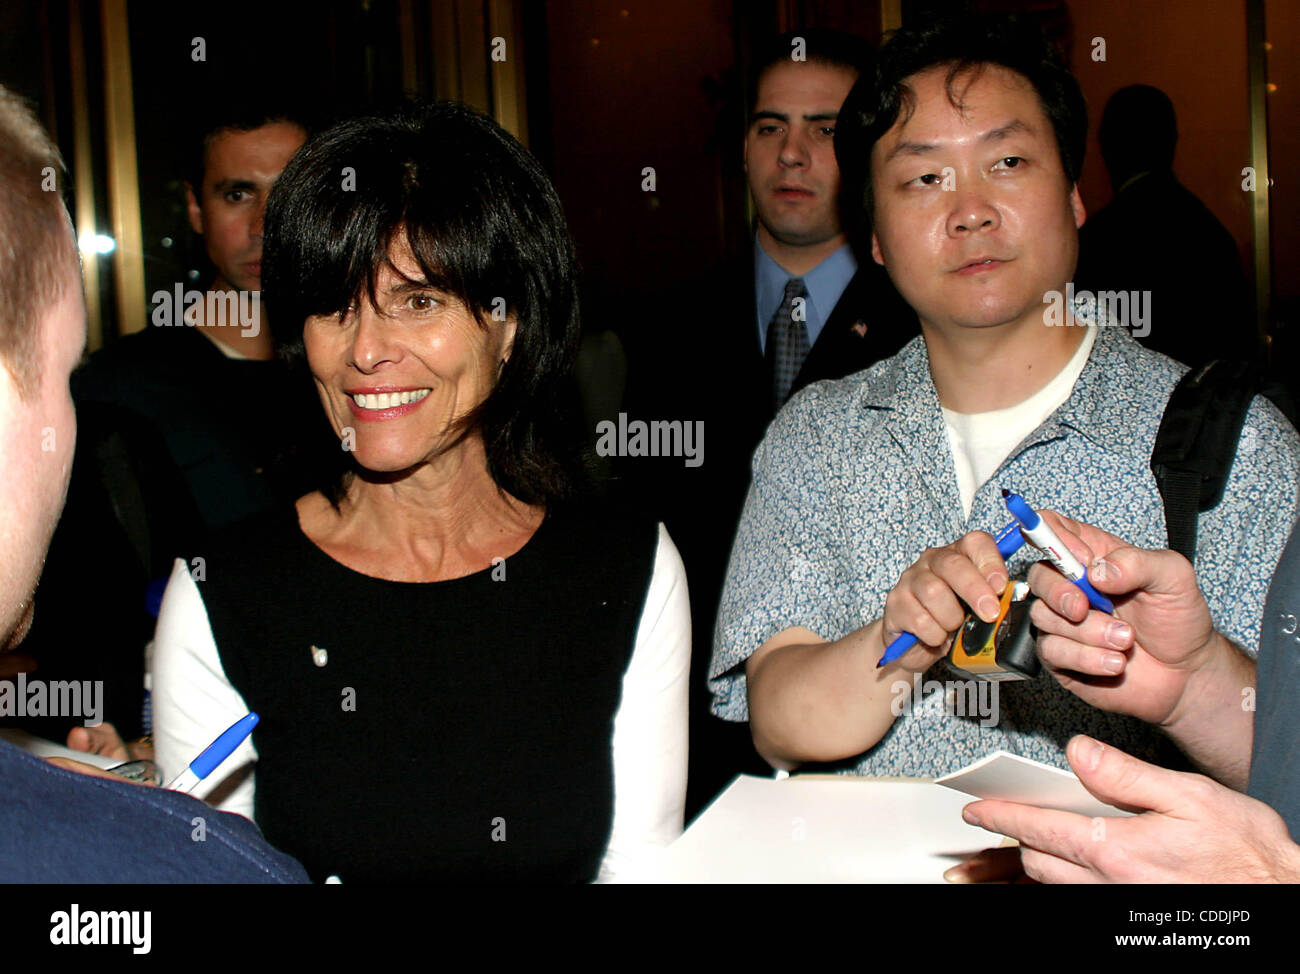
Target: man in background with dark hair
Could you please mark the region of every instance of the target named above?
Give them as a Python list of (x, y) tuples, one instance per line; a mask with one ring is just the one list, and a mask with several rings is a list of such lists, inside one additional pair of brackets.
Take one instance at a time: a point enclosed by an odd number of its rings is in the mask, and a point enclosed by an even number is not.
[(1252, 301), (1235, 239), (1209, 209), (1177, 179), (1172, 169), (1178, 133), (1174, 105), (1163, 91), (1148, 85), (1133, 85), (1120, 89), (1107, 101), (1099, 129), (1101, 152), (1114, 192), (1112, 200), (1090, 217), (1079, 236), (1080, 254), (1075, 283), (1079, 290), (1149, 293), (1150, 334), (1138, 337), (1144, 345), (1194, 367), (1215, 358), (1256, 358), (1259, 350), (1241, 338), (1253, 332)]
[(858, 264), (842, 222), (841, 181), (833, 144), (839, 109), (860, 75), (873, 69), (874, 51), (860, 38), (828, 31), (803, 31), (780, 36), (764, 50), (757, 66), (744, 149), (745, 169), (756, 216), (753, 263), (754, 335), (764, 363), (761, 415), (769, 420), (791, 395), (813, 381), (852, 374), (893, 353), (917, 333), (914, 313), (901, 302), (887, 277), (875, 263)]
[[(935, 778), (1002, 749), (1064, 768), (1066, 738), (1081, 731), (1150, 760), (1181, 760), (1156, 727), (1088, 706), (1049, 676), (983, 685), (962, 670), (935, 671), (956, 681), (923, 680), (945, 655), (969, 607), (986, 623), (996, 619), (1003, 588), (1039, 554), (1028, 545), (1004, 562), (991, 537), (1011, 521), (1000, 488), (1020, 491), (1031, 505), (1060, 510), (1152, 548), (1166, 544), (1162, 498), (1149, 462), (1164, 405), (1184, 368), (1148, 350), (1084, 299), (1061, 306), (1077, 260), (1077, 230), (1086, 217), (1077, 186), (1087, 129), (1082, 92), (1038, 29), (1019, 18), (988, 18), (943, 22), (895, 34), (882, 50), (877, 76), (860, 81), (841, 117), (835, 145), (845, 170), (859, 168), (874, 255), (920, 318), (922, 336), (863, 374), (809, 386), (781, 411), (754, 457), (754, 476), (729, 566), (710, 671), (716, 714), (749, 723), (757, 750), (776, 768), (840, 761), (862, 774)], [(1199, 517), (1196, 572), (1219, 628), (1250, 653), (1258, 647), (1264, 596), (1300, 504), (1300, 437), (1270, 403), (1254, 399), (1222, 501)], [(890, 665), (878, 667), (890, 642), (908, 631), (919, 643)], [(1124, 628), (1117, 621), (1111, 644), (1126, 647)]]
[[(23, 640), (33, 620), (34, 592), (68, 482), (76, 434), (76, 420), (67, 382), (86, 342), (85, 309), (72, 231), (60, 193), (64, 169), (58, 151), (21, 101), (0, 87), (0, 298), (7, 310), (0, 323), (0, 461), (5, 471), (0, 487), (0, 677), (27, 671), (27, 663), (5, 653)], [(301, 865), (271, 848), (247, 819), (220, 813), (185, 795), (133, 784), (77, 762), (48, 763), (29, 756), (7, 742), (0, 742), (0, 882), (138, 883), (143, 882), (306, 882)]]
[[(632, 347), (627, 411), (632, 418), (702, 420), (707, 445), (697, 466), (685, 466), (681, 458), (631, 460), (622, 466), (632, 490), (644, 493), (642, 505), (662, 516), (680, 547), (690, 580), (694, 639), (692, 775), (688, 817), (739, 769), (757, 766), (746, 732), (734, 732), (709, 716), (704, 672), (727, 559), (749, 479), (750, 459), (768, 423), (793, 392), (812, 382), (852, 374), (893, 353), (918, 332), (916, 319), (878, 265), (858, 262), (841, 219), (840, 176), (832, 145), (840, 106), (860, 74), (871, 69), (874, 51), (863, 39), (834, 31), (804, 30), (772, 38), (757, 54), (747, 101), (748, 124), (744, 141), (744, 165), (755, 214), (753, 249), (664, 294), (664, 304), (640, 330), (645, 347)], [(664, 330), (665, 321), (693, 326)]]
[(108, 403), (128, 408), (162, 431), (172, 458), (184, 475), (206, 528), (214, 530), (270, 508), (275, 499), (290, 500), (301, 492), (284, 459), (305, 408), (287, 391), (284, 370), (274, 357), (270, 332), (263, 321), (260, 297), (262, 214), (272, 184), (309, 133), (292, 115), (266, 106), (226, 105), (209, 117), (193, 147), (199, 158), (186, 174), (188, 216), (194, 231), (202, 236), (216, 273), (205, 292), (187, 290), (179, 282), (172, 291), (153, 294), (151, 315), (143, 330), (106, 345), (77, 375), (73, 387), (78, 402)]

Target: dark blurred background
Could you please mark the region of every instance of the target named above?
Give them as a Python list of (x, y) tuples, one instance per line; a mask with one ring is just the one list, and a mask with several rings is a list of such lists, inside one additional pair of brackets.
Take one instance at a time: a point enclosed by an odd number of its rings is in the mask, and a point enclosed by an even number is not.
[[(184, 216), (180, 168), (187, 114), (205, 91), (251, 84), (306, 93), (325, 117), (396, 99), (406, 92), (461, 99), (489, 113), (526, 143), (555, 177), (581, 254), (589, 292), (587, 320), (591, 332), (626, 328), (619, 311), (691, 267), (706, 266), (747, 245), (749, 234), (740, 152), (745, 123), (742, 93), (756, 39), (780, 30), (828, 25), (878, 41), (884, 28), (921, 22), (951, 7), (1031, 11), (1066, 52), (1089, 101), (1093, 137), (1082, 180), (1084, 203), (1095, 212), (1113, 195), (1094, 140), (1101, 109), (1114, 90), (1139, 82), (1167, 91), (1178, 111), (1180, 135), (1174, 171), (1232, 233), (1258, 297), (1257, 318), (1265, 337), (1287, 348), (1300, 320), (1300, 278), (1291, 272), (1300, 256), (1300, 199), (1295, 180), (1300, 139), (1300, 5), (1273, 0), (983, 0), (961, 4), (916, 0), (622, 0), (424, 0), (329, 0), (308, 6), (239, 2), (176, 4), (146, 0), (30, 0), (0, 5), (0, 80), (34, 100), (72, 166), (73, 212), (82, 238), (98, 233), (113, 252), (95, 256), (85, 243), (94, 347), (145, 323), (146, 295), (207, 271)], [(1242, 190), (1242, 168), (1254, 166), (1261, 185), (1253, 194)], [(655, 169), (656, 192), (641, 190), (644, 168)], [(505, 60), (492, 60), (493, 38), (504, 39)], [(1105, 61), (1094, 60), (1095, 37), (1105, 39)], [(195, 61), (195, 38), (203, 38), (204, 60)]]

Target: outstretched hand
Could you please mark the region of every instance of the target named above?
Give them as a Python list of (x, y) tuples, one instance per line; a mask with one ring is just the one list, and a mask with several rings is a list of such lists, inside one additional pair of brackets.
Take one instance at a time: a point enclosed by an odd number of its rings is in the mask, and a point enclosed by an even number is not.
[(1291, 839), (1285, 821), (1270, 807), (1201, 775), (1176, 772), (1149, 764), (1083, 735), (1072, 738), (1066, 753), (1080, 780), (1093, 795), (1107, 804), (1145, 810), (1130, 818), (1097, 818), (1002, 801), (980, 801), (967, 805), (962, 815), (968, 823), (1020, 840), (1020, 859), (1026, 875), (1041, 882), (1251, 883), (1268, 882), (1300, 883), (1300, 848)]
[(1214, 662), (1229, 644), (1216, 633), (1206, 600), (1199, 589), (1192, 566), (1180, 553), (1138, 549), (1102, 530), (1045, 510), (1042, 515), (1088, 571), (1088, 578), (1097, 590), (1111, 596), (1115, 606), (1114, 616), (1090, 609), (1085, 594), (1046, 563), (1035, 564), (1028, 575), (1031, 588), (1039, 598), (1030, 617), (1040, 631), (1037, 650), (1045, 666), (1064, 687), (1099, 709), (1132, 715), (1151, 724), (1167, 724), (1174, 719), (1191, 675)]

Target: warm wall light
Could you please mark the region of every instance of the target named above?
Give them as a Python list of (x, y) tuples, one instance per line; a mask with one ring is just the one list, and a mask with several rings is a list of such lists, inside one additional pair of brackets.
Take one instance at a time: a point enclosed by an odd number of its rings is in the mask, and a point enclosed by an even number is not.
[(95, 233), (87, 233), (81, 235), (78, 242), (80, 250), (86, 254), (110, 254), (116, 249), (116, 242), (111, 236)]

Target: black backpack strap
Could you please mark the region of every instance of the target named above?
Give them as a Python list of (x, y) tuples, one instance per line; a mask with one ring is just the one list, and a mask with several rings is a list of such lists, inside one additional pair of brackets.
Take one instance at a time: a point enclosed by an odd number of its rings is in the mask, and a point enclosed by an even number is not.
[(1249, 405), (1262, 386), (1262, 379), (1255, 365), (1244, 361), (1216, 360), (1185, 374), (1173, 391), (1166, 406), (1151, 457), (1151, 464), (1164, 502), (1169, 546), (1194, 562), (1198, 514), (1214, 508), (1222, 498)]

